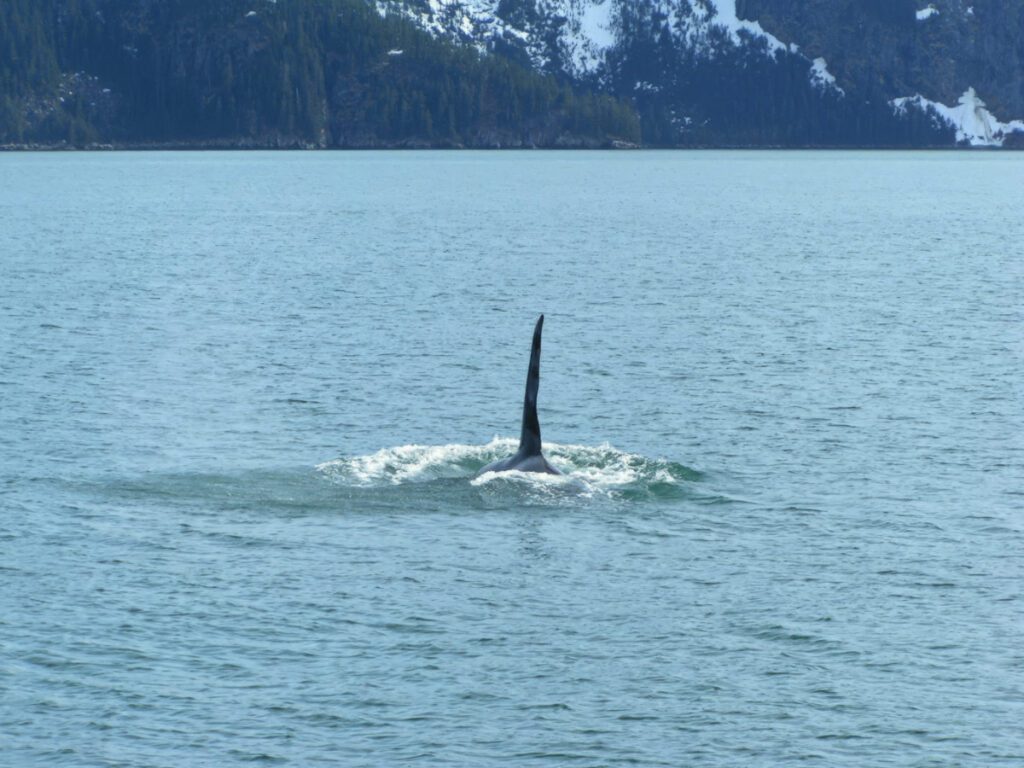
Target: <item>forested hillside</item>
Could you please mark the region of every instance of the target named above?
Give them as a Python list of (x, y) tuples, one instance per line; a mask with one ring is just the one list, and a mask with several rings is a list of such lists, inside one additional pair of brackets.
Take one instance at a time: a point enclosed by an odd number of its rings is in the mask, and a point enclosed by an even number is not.
[(4, 0), (0, 7), (0, 143), (84, 146), (91, 144), (302, 147), (448, 146), (604, 146), (614, 142), (640, 142), (639, 122), (630, 104), (593, 93), (499, 56), (482, 56), (478, 51), (430, 36), (405, 19), (382, 16), (363, 0)]
[(893, 95), (923, 94), (944, 104), (953, 104), (970, 86), (983, 96), (990, 109), (1004, 119), (1024, 117), (1024, 3), (1019, 0), (777, 0), (738, 0), (737, 9), (749, 18), (754, 18), (784, 41), (796, 41), (809, 56), (827, 56), (832, 70), (851, 86), (863, 88), (875, 84)]
[(930, 114), (916, 111), (897, 116), (883, 91), (869, 83), (855, 90), (824, 79), (814, 80), (812, 64), (805, 56), (781, 46), (773, 50), (768, 40), (751, 35), (730, 35), (727, 28), (709, 24), (702, 38), (689, 45), (675, 36), (658, 4), (639, 2), (622, 2), (616, 22), (620, 42), (606, 51), (599, 75), (611, 93), (632, 97), (642, 117), (644, 137), (651, 143), (679, 146), (861, 146), (892, 147), (951, 146), (953, 133), (945, 126), (937, 126)]
[(1024, 145), (1024, 4), (1017, 0), (723, 0), (373, 0), (383, 10), (409, 19), (433, 34), (529, 62), (536, 70), (554, 73), (634, 103), (642, 119), (642, 133), (646, 144), (674, 146), (728, 146), (1007, 147)]
[(1024, 5), (1017, 0), (996, 0), (977, 6), (962, 0), (581, 0), (0, 0), (0, 145), (86, 146), (335, 147), (594, 147), (636, 144), (667, 147), (1019, 147), (1024, 145)]

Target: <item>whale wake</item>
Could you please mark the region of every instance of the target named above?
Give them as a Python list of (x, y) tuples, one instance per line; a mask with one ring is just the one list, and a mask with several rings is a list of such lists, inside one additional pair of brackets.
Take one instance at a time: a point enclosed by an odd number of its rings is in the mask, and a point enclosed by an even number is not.
[(405, 445), (381, 449), (371, 454), (334, 459), (318, 465), (315, 469), (334, 483), (354, 487), (383, 487), (452, 479), (465, 479), (467, 483), (479, 487), (495, 484), (515, 483), (537, 488), (559, 489), (587, 494), (672, 496), (682, 493), (687, 485), (701, 481), (703, 475), (698, 471), (678, 463), (619, 450), (608, 444), (594, 446), (546, 443), (545, 450), (551, 462), (566, 474), (556, 475), (513, 471), (476, 473), (491, 462), (514, 451), (519, 442), (513, 439), (497, 437), (485, 445)]

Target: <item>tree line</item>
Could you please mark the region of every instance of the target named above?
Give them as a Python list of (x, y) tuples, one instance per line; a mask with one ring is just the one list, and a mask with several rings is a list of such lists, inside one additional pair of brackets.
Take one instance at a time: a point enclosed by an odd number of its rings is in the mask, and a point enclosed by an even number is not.
[(89, 142), (218, 143), (245, 146), (601, 146), (613, 141), (640, 142), (639, 120), (631, 105), (608, 95), (580, 89), (509, 60), (432, 38), (402, 17), (382, 16), (364, 0), (5, 0), (0, 7), (0, 142)]

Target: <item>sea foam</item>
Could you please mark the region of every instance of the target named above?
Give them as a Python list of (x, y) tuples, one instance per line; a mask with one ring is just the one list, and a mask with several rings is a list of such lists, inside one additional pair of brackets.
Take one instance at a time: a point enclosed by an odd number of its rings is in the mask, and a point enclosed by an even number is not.
[(317, 470), (336, 483), (358, 487), (369, 487), (419, 483), (448, 478), (465, 478), (473, 485), (479, 487), (494, 483), (518, 483), (541, 487), (574, 489), (584, 492), (596, 492), (643, 488), (654, 485), (680, 486), (699, 479), (701, 474), (680, 464), (620, 450), (606, 443), (598, 446), (546, 443), (544, 451), (550, 462), (565, 474), (559, 475), (513, 472), (475, 474), (486, 464), (515, 452), (518, 444), (514, 439), (496, 437), (487, 444), (407, 445), (385, 448), (369, 454), (335, 459), (318, 465)]

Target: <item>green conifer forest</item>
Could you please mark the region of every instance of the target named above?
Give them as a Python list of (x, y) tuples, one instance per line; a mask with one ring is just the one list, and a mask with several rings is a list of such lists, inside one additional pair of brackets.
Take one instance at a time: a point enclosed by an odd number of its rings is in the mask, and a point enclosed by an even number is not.
[(401, 18), (383, 16), (362, 0), (5, 0), (0, 5), (0, 143), (9, 144), (267, 147), (408, 147), (607, 146), (615, 142), (640, 143), (640, 120), (631, 103), (585, 90), (505, 58), (435, 39)]

